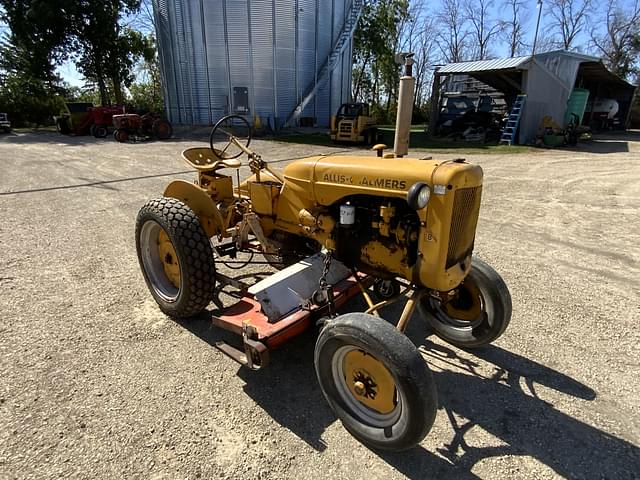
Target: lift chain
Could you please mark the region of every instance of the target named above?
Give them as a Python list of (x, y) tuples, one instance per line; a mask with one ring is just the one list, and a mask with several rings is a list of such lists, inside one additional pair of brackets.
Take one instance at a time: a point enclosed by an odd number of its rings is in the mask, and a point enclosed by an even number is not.
[(333, 317), (335, 314), (335, 306), (334, 301), (333, 290), (332, 286), (327, 283), (326, 278), (329, 273), (333, 255), (333, 250), (328, 250), (325, 256), (324, 261), (324, 266), (322, 274), (319, 280), (319, 292), (321, 292), (326, 299), (327, 303), (329, 307), (329, 317)]

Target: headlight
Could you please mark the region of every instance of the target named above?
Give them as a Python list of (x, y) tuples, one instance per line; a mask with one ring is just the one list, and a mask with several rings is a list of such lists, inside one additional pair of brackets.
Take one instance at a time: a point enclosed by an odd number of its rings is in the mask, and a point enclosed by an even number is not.
[(430, 196), (430, 189), (428, 185), (420, 182), (413, 185), (409, 190), (407, 194), (407, 202), (410, 207), (415, 210), (419, 210), (427, 206)]

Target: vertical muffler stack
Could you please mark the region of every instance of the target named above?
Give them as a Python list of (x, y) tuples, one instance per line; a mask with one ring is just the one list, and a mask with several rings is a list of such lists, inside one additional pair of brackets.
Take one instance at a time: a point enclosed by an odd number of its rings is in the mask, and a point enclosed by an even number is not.
[(395, 58), (397, 63), (405, 66), (405, 73), (400, 79), (394, 145), (394, 152), (396, 157), (402, 157), (408, 154), (410, 132), (412, 116), (415, 85), (415, 79), (412, 75), (413, 53), (398, 53)]

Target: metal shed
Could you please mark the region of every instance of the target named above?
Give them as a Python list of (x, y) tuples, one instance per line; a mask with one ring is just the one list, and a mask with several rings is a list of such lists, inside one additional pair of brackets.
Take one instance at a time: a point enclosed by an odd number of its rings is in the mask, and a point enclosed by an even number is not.
[(320, 126), (327, 126), (332, 112), (342, 103), (350, 101), (352, 58), (352, 37), (363, 6), (362, 0), (153, 0), (160, 63), (166, 109), (170, 121), (176, 124), (211, 124), (226, 114), (237, 113), (277, 129), (285, 125), (297, 125), (301, 118)]
[(534, 140), (539, 131), (541, 119), (545, 116), (551, 116), (557, 123), (562, 123), (567, 109), (567, 102), (574, 87), (589, 89), (591, 104), (598, 98), (607, 97), (617, 99), (620, 108), (619, 113), (623, 125), (627, 125), (635, 87), (609, 71), (600, 58), (567, 51), (554, 51), (529, 56), (446, 64), (435, 71), (433, 87), (430, 126), (430, 132), (434, 132), (438, 119), (440, 96), (445, 79), (450, 75), (466, 74), (504, 93), (509, 106), (518, 94), (525, 93), (527, 97), (520, 122), (519, 139), (520, 143), (526, 143)]

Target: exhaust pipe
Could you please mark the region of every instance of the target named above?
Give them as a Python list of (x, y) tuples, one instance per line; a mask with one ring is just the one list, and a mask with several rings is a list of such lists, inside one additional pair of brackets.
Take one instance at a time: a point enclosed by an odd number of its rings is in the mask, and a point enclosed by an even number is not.
[(412, 114), (415, 88), (415, 79), (412, 75), (412, 66), (414, 63), (413, 57), (414, 53), (398, 53), (395, 58), (397, 63), (405, 66), (405, 74), (400, 79), (398, 101), (394, 143), (394, 152), (396, 157), (400, 158), (408, 154)]

